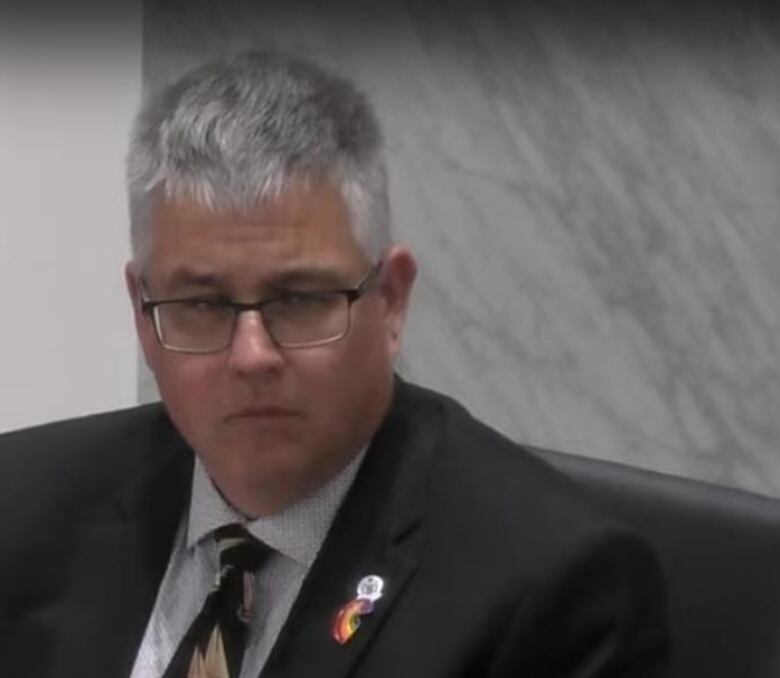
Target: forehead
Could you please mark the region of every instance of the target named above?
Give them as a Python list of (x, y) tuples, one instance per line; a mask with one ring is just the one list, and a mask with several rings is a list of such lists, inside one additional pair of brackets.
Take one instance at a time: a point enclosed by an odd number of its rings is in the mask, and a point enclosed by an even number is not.
[(264, 199), (247, 212), (212, 210), (193, 200), (165, 200), (159, 195), (153, 204), (150, 222), (149, 244), (146, 270), (151, 275), (166, 281), (183, 269), (220, 278), (266, 275), (271, 276), (304, 267), (360, 269), (366, 259), (352, 229), (347, 205), (338, 189), (327, 183), (307, 185), (293, 184), (275, 197)]

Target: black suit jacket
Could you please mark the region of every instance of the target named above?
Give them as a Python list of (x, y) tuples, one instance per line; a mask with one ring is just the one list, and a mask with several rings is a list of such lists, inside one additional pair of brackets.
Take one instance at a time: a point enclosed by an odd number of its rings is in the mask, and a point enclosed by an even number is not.
[[(264, 678), (650, 678), (665, 675), (665, 625), (662, 586), (655, 562), (644, 543), (596, 511), (567, 480), (524, 449), (476, 421), (452, 400), (399, 381), (391, 410), (377, 435), (320, 551), (263, 672)], [(189, 497), (193, 455), (158, 404), (0, 435), (0, 675), (9, 678), (109, 678), (129, 675), (167, 563), (173, 538)], [(385, 594), (345, 646), (334, 642), (330, 630), (335, 612), (354, 596), (357, 582), (367, 574), (379, 574), (386, 582)]]

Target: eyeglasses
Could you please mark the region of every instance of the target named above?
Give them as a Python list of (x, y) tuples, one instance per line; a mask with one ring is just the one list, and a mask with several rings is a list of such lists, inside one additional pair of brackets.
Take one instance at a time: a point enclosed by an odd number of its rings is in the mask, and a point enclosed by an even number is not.
[(315, 347), (339, 341), (349, 333), (352, 305), (370, 290), (378, 275), (382, 264), (381, 260), (373, 266), (354, 288), (311, 292), (291, 292), (258, 302), (242, 303), (205, 297), (157, 300), (143, 299), (141, 306), (144, 313), (151, 314), (157, 338), (162, 346), (171, 351), (196, 354), (216, 353), (227, 349), (232, 342), (239, 314), (246, 311), (256, 311), (261, 313), (265, 330), (277, 347), (291, 349)]

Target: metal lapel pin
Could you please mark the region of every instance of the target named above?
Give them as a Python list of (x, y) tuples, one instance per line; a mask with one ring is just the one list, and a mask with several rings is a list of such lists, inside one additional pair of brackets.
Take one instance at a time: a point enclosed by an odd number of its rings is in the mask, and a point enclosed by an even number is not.
[(334, 639), (341, 644), (347, 643), (360, 626), (361, 617), (373, 613), (375, 603), (383, 596), (384, 581), (379, 575), (369, 575), (364, 577), (359, 581), (356, 592), (356, 597), (349, 601), (339, 610), (334, 619), (332, 633)]

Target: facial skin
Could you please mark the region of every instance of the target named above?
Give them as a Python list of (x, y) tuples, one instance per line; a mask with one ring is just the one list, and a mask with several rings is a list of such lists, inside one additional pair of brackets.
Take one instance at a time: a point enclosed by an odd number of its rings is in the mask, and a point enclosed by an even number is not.
[(150, 317), (140, 310), (142, 280), (150, 300), (218, 294), (240, 302), (252, 302), (291, 290), (353, 288), (373, 264), (360, 249), (349, 224), (348, 209), (339, 191), (326, 183), (307, 186), (294, 184), (274, 200), (264, 201), (248, 215), (215, 213), (192, 202), (166, 202), (159, 198), (152, 211), (148, 255), (142, 268), (131, 262), (126, 268), (126, 280), (134, 309), (137, 332), (145, 356), (173, 422), (198, 455), (215, 484), (230, 503), (249, 518), (274, 513), (320, 487), (343, 468), (370, 439), (383, 420), (392, 392), (392, 365), (397, 352), (416, 266), (413, 256), (405, 248), (393, 247), (384, 255), (381, 273), (374, 288), (352, 305), (350, 331), (340, 342), (302, 349), (280, 349), (273, 344), (257, 311), (240, 314), (232, 344), (222, 352), (204, 355), (177, 354), (159, 346)]

